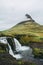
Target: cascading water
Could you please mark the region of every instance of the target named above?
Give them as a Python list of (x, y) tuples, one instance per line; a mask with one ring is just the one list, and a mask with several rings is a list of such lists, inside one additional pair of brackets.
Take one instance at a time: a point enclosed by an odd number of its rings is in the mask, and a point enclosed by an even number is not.
[[(15, 38), (13, 40), (14, 40), (13, 44), (11, 43), (11, 44), (8, 42), (8, 40), (10, 38), (11, 41), (11, 38), (9, 37), (9, 38), (8, 37), (0, 37), (0, 42), (4, 44), (8, 44), (9, 49), (7, 48), (8, 51), (10, 55), (13, 56), (14, 58), (16, 58), (16, 59), (21, 59), (21, 58), (27, 57), (29, 55), (32, 53), (32, 49), (30, 47), (27, 47), (27, 46), (22, 46), (19, 41)], [(15, 47), (15, 49), (12, 49), (12, 45), (13, 45), (13, 47)], [(15, 54), (15, 50), (18, 54)], [(15, 44), (13, 45), (13, 44)], [(8, 38), (8, 39), (7, 38)], [(15, 45), (15, 46), (14, 46)]]
[(23, 51), (30, 50), (30, 47), (26, 46), (22, 46), (19, 41), (15, 38), (14, 39), (16, 51)]
[(6, 49), (9, 53), (10, 55), (17, 59), (17, 60), (22, 58), (23, 57), (19, 54), (15, 54), (12, 49), (12, 48), (8, 42), (6, 37), (0, 37), (0, 43), (7, 44), (8, 44), (9, 50), (7, 47)]
[(15, 38), (14, 37), (15, 47), (17, 52), (22, 53), (20, 54), (24, 57), (22, 58), (27, 58), (32, 55), (32, 49), (30, 47), (26, 46), (22, 46), (19, 41)]
[[(15, 41), (13, 42), (15, 46), (14, 45), (15, 49), (12, 48), (12, 42), (11, 45), (8, 41), (9, 38), (10, 38), (11, 41), (11, 38), (9, 37), (4, 37), (0, 37), (0, 43), (5, 44), (3, 45), (7, 44), (8, 46), (6, 49), (7, 52), (13, 57), (17, 60), (23, 59), (24, 60), (36, 60), (34, 57), (34, 55), (32, 55), (32, 49), (31, 48), (26, 46), (22, 46), (19, 41), (15, 38), (13, 40)], [(43, 59), (39, 59), (39, 60), (43, 62)], [(16, 54), (15, 52), (16, 50)], [(7, 40), (7, 38), (8, 38), (8, 39)]]
[(15, 37), (14, 40), (16, 51), (19, 51), (21, 47), (21, 45), (17, 39)]
[(8, 42), (9, 52), (9, 54), (15, 58), (17, 59), (21, 59), (23, 57), (19, 54), (17, 54), (15, 55), (11, 48), (11, 47)]

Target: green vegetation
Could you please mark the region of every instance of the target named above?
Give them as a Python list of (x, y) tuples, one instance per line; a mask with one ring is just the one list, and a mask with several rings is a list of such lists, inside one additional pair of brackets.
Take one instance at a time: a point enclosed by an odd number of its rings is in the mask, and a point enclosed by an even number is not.
[[(15, 37), (15, 36), (17, 37), (20, 36), (20, 39), (24, 41), (30, 41), (30, 42), (43, 42), (43, 26), (40, 25), (38, 24), (34, 20), (33, 21), (31, 20), (24, 21), (20, 23), (8, 30), (3, 31), (0, 32), (0, 36), (11, 36), (11, 37)], [(26, 37), (24, 38), (23, 35), (26, 35)], [(33, 22), (34, 21), (34, 22)]]
[(32, 62), (27, 62), (29, 61), (25, 62), (27, 61), (19, 61), (18, 60), (17, 65), (36, 65), (36, 64)]
[(28, 45), (30, 43), (40, 43), (41, 42), (42, 44), (43, 40), (39, 37), (34, 35), (15, 35), (15, 36), (20, 42), (22, 44)]
[(0, 43), (0, 53), (8, 52), (6, 50), (6, 48), (9, 46), (2, 43)]
[(43, 49), (38, 48), (34, 48), (33, 51), (34, 57), (37, 58), (43, 58)]
[(5, 53), (5, 50), (0, 50), (0, 53)]

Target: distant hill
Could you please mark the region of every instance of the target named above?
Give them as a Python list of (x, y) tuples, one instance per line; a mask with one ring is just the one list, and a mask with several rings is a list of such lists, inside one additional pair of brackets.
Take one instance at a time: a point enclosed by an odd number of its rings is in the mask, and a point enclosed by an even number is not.
[[(37, 36), (43, 36), (43, 26), (41, 26), (40, 24), (36, 23), (34, 20), (27, 20), (27, 21), (23, 21), (19, 23), (16, 26), (14, 26), (8, 30), (2, 31), (2, 33), (4, 33), (5, 35), (13, 35), (13, 34), (29, 34), (30, 33), (30, 34), (36, 34)], [(40, 33), (42, 33), (40, 34)], [(41, 34), (42, 34), (42, 35)]]
[(20, 37), (24, 35), (27, 35), (24, 37), (28, 36), (26, 37), (30, 39), (27, 39), (34, 42), (43, 42), (43, 26), (42, 26), (34, 21), (35, 20), (31, 19), (29, 20), (23, 21), (14, 26), (8, 30), (3, 31), (1, 32), (2, 34), (0, 36), (9, 36), (16, 37), (14, 36), (19, 37), (20, 35)]

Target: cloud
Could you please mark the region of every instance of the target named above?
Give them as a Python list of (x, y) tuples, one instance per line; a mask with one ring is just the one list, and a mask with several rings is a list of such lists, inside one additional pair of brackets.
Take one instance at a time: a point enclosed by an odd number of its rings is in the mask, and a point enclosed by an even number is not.
[(38, 9), (43, 8), (42, 6), (43, 4), (43, 0), (0, 0), (0, 8), (10, 9), (9, 8), (20, 10), (21, 8), (22, 10), (25, 9), (33, 9), (34, 10)]
[[(2, 18), (3, 19), (4, 17), (4, 21), (0, 21), (1, 22), (3, 23), (0, 23), (1, 27), (2, 27), (4, 23), (6, 27), (7, 24), (9, 25), (7, 26), (9, 29), (9, 27), (14, 25), (23, 20), (25, 20), (25, 13), (26, 13), (30, 14), (33, 18), (34, 19), (37, 21), (38, 21), (38, 23), (42, 24), (43, 22), (42, 23), (43, 17), (43, 0), (0, 0), (0, 18)], [(4, 27), (4, 29), (5, 29), (5, 28)], [(0, 30), (1, 30), (1, 29), (0, 28)]]

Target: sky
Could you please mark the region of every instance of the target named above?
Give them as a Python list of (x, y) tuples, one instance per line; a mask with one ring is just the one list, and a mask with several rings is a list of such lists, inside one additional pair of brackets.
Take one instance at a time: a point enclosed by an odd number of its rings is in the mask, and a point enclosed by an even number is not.
[(25, 14), (27, 14), (27, 12), (30, 16), (31, 14), (31, 16), (35, 21), (41, 25), (43, 25), (43, 0), (0, 0), (0, 31), (8, 29), (12, 27), (18, 23), (24, 20), (26, 20)]

